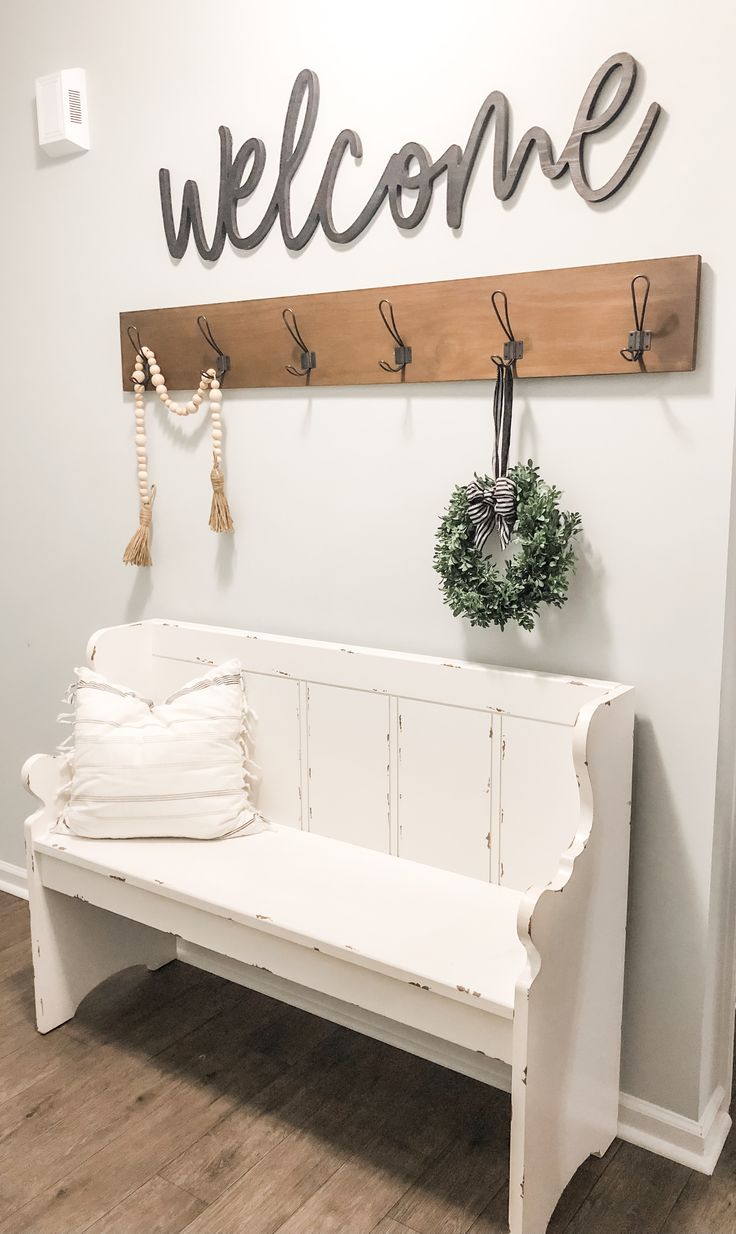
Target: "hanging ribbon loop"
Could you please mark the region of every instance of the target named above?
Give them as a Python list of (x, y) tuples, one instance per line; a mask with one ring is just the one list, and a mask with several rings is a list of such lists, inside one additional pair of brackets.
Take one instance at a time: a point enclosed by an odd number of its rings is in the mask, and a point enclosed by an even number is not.
[(468, 515), (475, 528), (474, 539), (476, 549), (480, 552), (494, 528), (498, 533), (502, 551), (508, 547), (516, 520), (516, 492), (514, 482), (507, 474), (511, 435), (513, 403), (513, 362), (506, 362), (497, 356), (493, 356), (497, 371), (493, 403), (494, 437), (493, 460), (493, 480), (477, 477), (467, 488)]

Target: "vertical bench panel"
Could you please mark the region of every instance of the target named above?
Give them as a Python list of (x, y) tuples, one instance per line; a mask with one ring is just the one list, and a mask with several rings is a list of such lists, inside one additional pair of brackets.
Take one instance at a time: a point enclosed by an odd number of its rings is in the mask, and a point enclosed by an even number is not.
[(325, 836), (385, 852), (390, 852), (389, 767), (389, 698), (384, 695), (310, 683), (307, 689), (308, 711), (307, 743), (309, 814), (309, 829)]
[(523, 891), (534, 885), (545, 885), (557, 872), (561, 855), (572, 841), (580, 817), (579, 792), (573, 763), (571, 727), (504, 715), (501, 770), (501, 834), (500, 839), (501, 885)]
[(483, 712), (413, 700), (399, 699), (399, 856), (457, 873), (489, 881), (491, 866), (491, 823), (492, 716)]
[(258, 779), (254, 789), (254, 798), (260, 811), (269, 821), (298, 828), (304, 826), (300, 781), (300, 741), (299, 684), (295, 681), (247, 672), (245, 678), (247, 700), (256, 717), (253, 727), (253, 760), (257, 766)]

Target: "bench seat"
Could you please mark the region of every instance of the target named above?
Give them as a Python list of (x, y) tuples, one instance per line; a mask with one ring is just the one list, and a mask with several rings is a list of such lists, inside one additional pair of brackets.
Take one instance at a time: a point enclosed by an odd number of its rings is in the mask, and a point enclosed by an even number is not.
[(192, 840), (94, 840), (52, 832), (35, 839), (34, 852), (126, 882), (137, 887), (321, 951), (511, 1019), (513, 1015), (515, 984), (527, 957), (517, 933), (517, 913), (523, 896), (520, 892), (284, 826), (275, 826), (256, 834), (207, 842)]

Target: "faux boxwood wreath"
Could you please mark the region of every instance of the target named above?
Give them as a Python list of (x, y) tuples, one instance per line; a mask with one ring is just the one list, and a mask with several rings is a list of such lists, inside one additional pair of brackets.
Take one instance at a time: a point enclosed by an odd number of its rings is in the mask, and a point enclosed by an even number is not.
[[(468, 619), (473, 626), (487, 627), (494, 623), (502, 629), (512, 620), (525, 630), (533, 630), (540, 604), (547, 603), (559, 608), (566, 602), (570, 575), (575, 563), (573, 541), (582, 527), (579, 513), (559, 510), (561, 491), (541, 480), (538, 467), (530, 459), (527, 464), (518, 464), (507, 472), (516, 489), (516, 519), (511, 542), (519, 547), (514, 557), (505, 562), (503, 570), (475, 546), (475, 527), (468, 514), (468, 494), (466, 485), (455, 488), (437, 533), (434, 566), (441, 579), (441, 590), (454, 615)], [(480, 485), (493, 485), (492, 477), (476, 476)]]

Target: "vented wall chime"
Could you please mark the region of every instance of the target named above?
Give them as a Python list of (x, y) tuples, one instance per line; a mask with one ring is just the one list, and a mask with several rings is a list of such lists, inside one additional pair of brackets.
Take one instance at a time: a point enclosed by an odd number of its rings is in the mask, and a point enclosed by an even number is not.
[(198, 388), (185, 404), (176, 403), (169, 395), (164, 376), (152, 350), (142, 345), (136, 327), (129, 327), (128, 335), (137, 356), (132, 377), (135, 401), (135, 432), (140, 510), (138, 528), (126, 548), (123, 559), (126, 564), (149, 567), (152, 563), (150, 551), (150, 533), (156, 488), (149, 482), (144, 400), (146, 386), (149, 380), (164, 405), (173, 415), (186, 416), (197, 413), (206, 396), (209, 400), (213, 462), (211, 471), (212, 495), (209, 525), (214, 532), (231, 532), (234, 528), (228, 502), (224, 492), (222, 461), (221, 382), (230, 366), (229, 357), (217, 346), (206, 318), (202, 314), (197, 319), (200, 330), (217, 355), (216, 367), (202, 371)]

